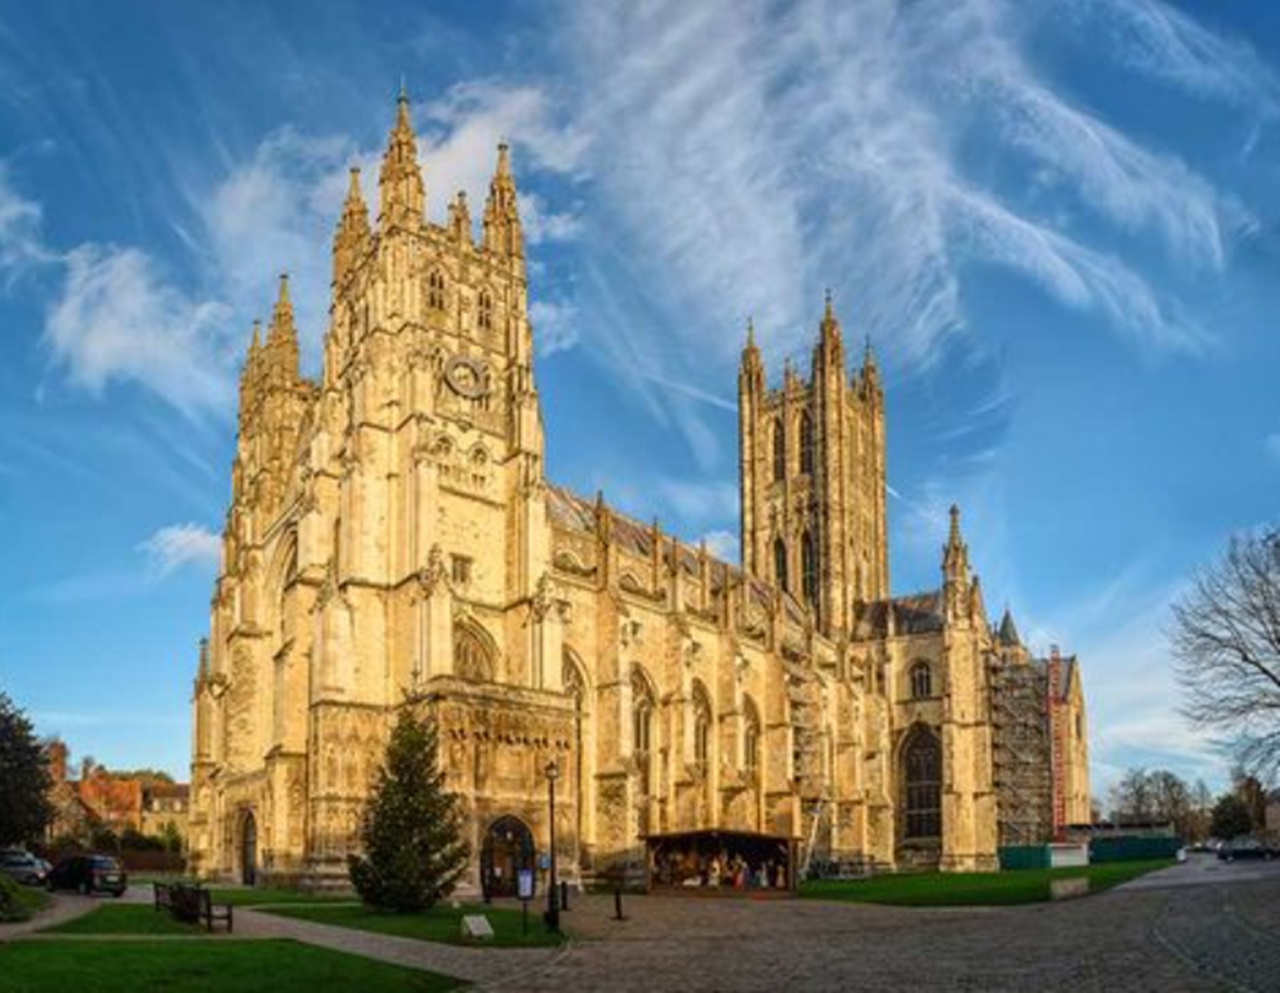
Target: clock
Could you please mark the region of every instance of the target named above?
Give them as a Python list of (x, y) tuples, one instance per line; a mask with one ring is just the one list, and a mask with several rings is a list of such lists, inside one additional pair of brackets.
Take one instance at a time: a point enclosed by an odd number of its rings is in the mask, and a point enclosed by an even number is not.
[(488, 391), (483, 363), (476, 359), (462, 355), (456, 355), (449, 359), (444, 370), (445, 381), (454, 392), (467, 399), (478, 399), (484, 396)]

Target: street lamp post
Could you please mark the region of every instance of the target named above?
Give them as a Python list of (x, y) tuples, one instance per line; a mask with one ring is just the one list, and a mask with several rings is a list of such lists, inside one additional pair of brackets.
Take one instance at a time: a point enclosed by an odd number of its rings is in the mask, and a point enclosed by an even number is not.
[(557, 889), (556, 872), (555, 807), (555, 784), (559, 771), (554, 759), (547, 764), (545, 771), (548, 783), (549, 799), (549, 834), (550, 846), (548, 899), (545, 917), (548, 930), (554, 932), (559, 931), (559, 917), (560, 913)]

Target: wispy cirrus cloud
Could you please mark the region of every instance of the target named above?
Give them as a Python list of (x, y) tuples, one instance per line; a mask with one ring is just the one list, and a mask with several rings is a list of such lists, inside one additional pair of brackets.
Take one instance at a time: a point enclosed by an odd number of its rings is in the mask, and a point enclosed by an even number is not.
[(152, 257), (138, 249), (83, 244), (66, 255), (63, 288), (48, 310), (44, 335), (54, 354), (66, 366), (72, 383), (98, 393), (113, 380), (145, 385), (183, 413), (196, 415), (228, 407), (230, 399), (224, 363), (211, 362), (219, 331), (227, 314), (225, 306), (215, 301), (192, 298), (167, 281)]
[(138, 546), (140, 551), (145, 553), (155, 574), (160, 577), (166, 576), (180, 568), (190, 565), (206, 568), (215, 567), (221, 558), (221, 538), (205, 527), (189, 522), (181, 524), (165, 526), (159, 529)]
[[(660, 379), (700, 383), (735, 357), (742, 318), (753, 313), (767, 357), (775, 361), (810, 337), (823, 285), (832, 285), (858, 331), (869, 330), (899, 362), (926, 367), (939, 355), (938, 342), (970, 327), (961, 288), (972, 265), (994, 267), (1039, 287), (1066, 308), (1088, 313), (1146, 348), (1199, 350), (1210, 336), (1177, 292), (1179, 282), (1149, 272), (1147, 258), (1160, 255), (1189, 281), (1224, 269), (1234, 237), (1254, 223), (1248, 207), (1169, 151), (1102, 118), (1034, 61), (1032, 38), (1049, 14), (1001, 0), (839, 3), (805, 0), (782, 9), (766, 4), (569, 5), (568, 22), (582, 60), (582, 127), (593, 139), (584, 156), (600, 194), (600, 216), (586, 235), (614, 279), (605, 278), (587, 317), (601, 332), (594, 341), (644, 394)], [(1125, 38), (1112, 52), (1112, 68), (1263, 114), (1276, 89), (1271, 73), (1242, 43), (1219, 38), (1162, 4), (1082, 3), (1057, 22), (1086, 37), (1105, 21), (1107, 32)], [(619, 282), (645, 286), (643, 303), (615, 289)], [(619, 311), (629, 324), (625, 337), (605, 330)], [(1144, 251), (1118, 251), (1116, 241), (1140, 243)], [(1063, 205), (1077, 208), (1089, 221), (1076, 223)], [(1034, 194), (1052, 184), (1052, 204)]]

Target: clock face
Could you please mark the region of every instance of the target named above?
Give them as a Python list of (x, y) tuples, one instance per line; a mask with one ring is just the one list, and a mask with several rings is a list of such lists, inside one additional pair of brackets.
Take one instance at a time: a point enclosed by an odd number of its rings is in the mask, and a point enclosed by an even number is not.
[(458, 355), (451, 358), (446, 365), (444, 373), (445, 379), (450, 388), (460, 396), (470, 399), (482, 398), (487, 392), (483, 365), (480, 361), (467, 356)]

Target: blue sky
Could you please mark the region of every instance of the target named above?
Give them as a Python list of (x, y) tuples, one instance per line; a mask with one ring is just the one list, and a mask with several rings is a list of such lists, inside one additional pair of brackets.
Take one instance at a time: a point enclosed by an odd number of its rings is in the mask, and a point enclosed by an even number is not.
[(900, 593), (936, 584), (947, 504), (956, 500), (992, 614), (1010, 604), (1028, 641), (1080, 653), (1089, 700), (1095, 782), (1102, 789), (1128, 764), (1161, 765), (1219, 782), (1226, 762), (1179, 719), (1164, 639), (1168, 602), (1232, 532), (1275, 520), (1280, 478), (1280, 335), (1280, 6), (1131, 0), (704, 3), (355, 4), (0, 3), (0, 685), (81, 756), (184, 772), (189, 748), (188, 696), (228, 493), (236, 367), (254, 317), (267, 315), (277, 272), (289, 270), (312, 371), (327, 305), (328, 245), (350, 163), (376, 164), (402, 75), (413, 98), (432, 216), (459, 187), (480, 203), (499, 137), (512, 141), (530, 245), (533, 314), (552, 477), (737, 556), (735, 370), (746, 317), (753, 316), (770, 371), (806, 355), (829, 286), (849, 340), (873, 337), (887, 379), (893, 587)]

